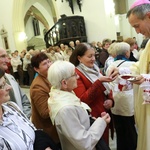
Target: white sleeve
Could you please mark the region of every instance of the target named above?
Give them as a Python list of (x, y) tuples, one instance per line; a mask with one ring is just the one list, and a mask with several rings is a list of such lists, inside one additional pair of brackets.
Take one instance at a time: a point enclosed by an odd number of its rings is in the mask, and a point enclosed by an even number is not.
[(130, 66), (126, 67), (125, 66), (117, 67), (115, 65), (111, 65), (107, 68), (106, 73), (107, 77), (109, 73), (112, 69), (117, 68), (118, 68), (119, 73), (120, 75), (125, 74), (131, 74), (131, 71)]
[(101, 118), (100, 117), (97, 119), (95, 121), (89, 129), (87, 130), (83, 124), (81, 124), (79, 117), (79, 115), (83, 115), (84, 118), (84, 114), (78, 114), (75, 108), (71, 107), (65, 107), (65, 109), (61, 109), (57, 115), (55, 119), (55, 123), (57, 130), (58, 130), (69, 140), (72, 145), (78, 149), (87, 150), (91, 150), (94, 148), (101, 137), (106, 127), (106, 122)]
[(131, 74), (131, 72), (130, 67), (122, 67), (118, 68), (119, 70), (119, 74)]
[(14, 102), (16, 102), (16, 103), (25, 114), (29, 119), (31, 115), (31, 105), (29, 100), (26, 94), (24, 93), (15, 79), (12, 75), (5, 73), (5, 75), (9, 82), (12, 87), (12, 89), (14, 94), (15, 95), (11, 97), (10, 100)]

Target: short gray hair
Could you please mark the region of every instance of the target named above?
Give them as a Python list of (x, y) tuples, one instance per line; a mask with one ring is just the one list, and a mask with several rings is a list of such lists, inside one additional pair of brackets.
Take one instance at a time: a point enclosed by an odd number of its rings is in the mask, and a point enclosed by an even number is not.
[(115, 47), (116, 51), (116, 55), (118, 56), (119, 55), (124, 55), (125, 57), (126, 52), (130, 51), (130, 45), (129, 44), (124, 42), (119, 42), (121, 43), (116, 43)]
[(108, 50), (107, 50), (110, 55), (116, 55), (116, 51), (115, 46), (117, 43), (115, 42), (113, 43), (109, 46)]
[(60, 89), (61, 87), (61, 82), (62, 80), (70, 77), (75, 71), (75, 66), (71, 63), (67, 61), (61, 61), (59, 60), (55, 62), (49, 67), (48, 72), (48, 80), (53, 87), (57, 89)]
[(133, 8), (128, 11), (126, 16), (127, 18), (130, 17), (131, 14), (135, 15), (140, 19), (144, 19), (145, 16), (147, 12), (150, 12), (150, 4), (143, 4), (138, 6), (137, 6)]

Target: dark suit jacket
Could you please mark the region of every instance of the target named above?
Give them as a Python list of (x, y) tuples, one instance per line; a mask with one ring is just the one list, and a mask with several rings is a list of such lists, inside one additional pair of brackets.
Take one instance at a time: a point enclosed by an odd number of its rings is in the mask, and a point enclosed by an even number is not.
[(99, 53), (99, 57), (100, 67), (99, 65), (100, 69), (102, 67), (104, 67), (105, 63), (105, 62), (109, 56), (109, 54), (107, 50), (105, 49), (101, 49), (103, 50)]
[(132, 52), (130, 52), (130, 55), (129, 60), (132, 61), (138, 62), (136, 61), (138, 61), (134, 56)]

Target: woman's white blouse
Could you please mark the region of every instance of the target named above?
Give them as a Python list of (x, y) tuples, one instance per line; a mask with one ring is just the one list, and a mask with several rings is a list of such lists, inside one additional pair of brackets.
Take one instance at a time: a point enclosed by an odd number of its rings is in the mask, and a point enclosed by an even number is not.
[(2, 120), (0, 120), (0, 149), (5, 149), (5, 148), (9, 150), (33, 150), (33, 145), (35, 138), (35, 133), (34, 131), (35, 129), (33, 125), (24, 115), (25, 114), (20, 113), (18, 110), (20, 110), (17, 105), (13, 103), (13, 105), (19, 109), (17, 110), (14, 108), (6, 103), (7, 104), (2, 104), (2, 107), (4, 111), (2, 118)]

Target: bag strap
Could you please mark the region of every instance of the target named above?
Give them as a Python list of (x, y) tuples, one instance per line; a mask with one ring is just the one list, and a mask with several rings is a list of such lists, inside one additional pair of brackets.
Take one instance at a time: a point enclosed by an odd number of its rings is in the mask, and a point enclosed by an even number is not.
[(127, 60), (125, 60), (123, 61), (116, 66), (118, 67), (123, 63)]

